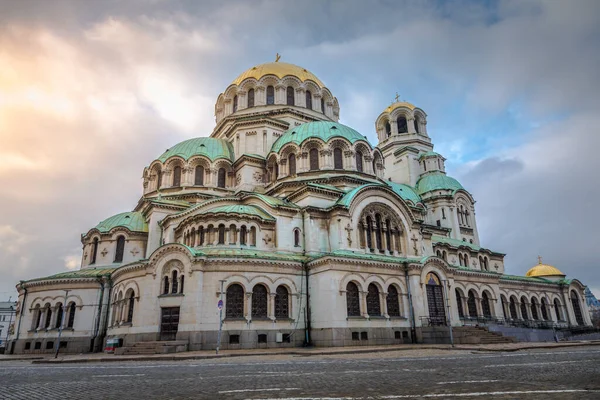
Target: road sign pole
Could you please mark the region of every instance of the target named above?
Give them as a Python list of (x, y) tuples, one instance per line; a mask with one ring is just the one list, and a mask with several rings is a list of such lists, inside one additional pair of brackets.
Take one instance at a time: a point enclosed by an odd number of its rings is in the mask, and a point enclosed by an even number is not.
[(216, 353), (218, 356), (220, 347), (221, 341), (222, 330), (223, 322), (222, 314), (223, 312), (223, 300), (224, 280), (220, 280), (221, 285), (220, 294), (220, 299), (218, 303), (219, 313), (219, 325), (218, 338), (216, 350)]

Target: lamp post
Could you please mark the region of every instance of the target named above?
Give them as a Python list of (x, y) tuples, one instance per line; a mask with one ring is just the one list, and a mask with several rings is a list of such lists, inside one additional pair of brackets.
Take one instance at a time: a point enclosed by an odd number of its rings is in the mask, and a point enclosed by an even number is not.
[(446, 294), (447, 316), (448, 321), (449, 331), (451, 346), (454, 347), (453, 330), (451, 318), (451, 314), (449, 297), (450, 291), (449, 289), (450, 285), (448, 280), (443, 280), (445, 288)]
[(59, 326), (58, 337), (57, 342), (55, 348), (55, 354), (54, 358), (56, 359), (58, 357), (60, 346), (60, 342), (62, 331), (63, 326), (65, 322), (65, 313), (67, 306), (67, 302), (68, 294), (70, 290), (65, 290), (65, 294), (63, 307), (62, 314), (61, 322)]
[(216, 350), (216, 353), (218, 356), (220, 347), (221, 342), (221, 338), (223, 322), (222, 316), (223, 304), (223, 294), (224, 284), (225, 280), (220, 280), (221, 285), (220, 292), (220, 299), (219, 304), (220, 302), (219, 313), (219, 325), (218, 338)]

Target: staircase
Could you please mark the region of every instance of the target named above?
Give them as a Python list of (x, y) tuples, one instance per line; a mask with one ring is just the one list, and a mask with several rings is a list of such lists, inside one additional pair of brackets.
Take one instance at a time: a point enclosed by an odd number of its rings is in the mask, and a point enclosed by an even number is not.
[(455, 343), (466, 344), (492, 344), (513, 343), (517, 341), (515, 338), (506, 336), (496, 332), (490, 332), (486, 327), (474, 326), (465, 326), (461, 327), (453, 327), (453, 334), (455, 339)]
[(182, 352), (188, 351), (188, 341), (153, 341), (151, 342), (139, 342), (135, 343), (131, 346), (128, 346), (115, 349), (115, 355), (143, 355), (166, 354)]

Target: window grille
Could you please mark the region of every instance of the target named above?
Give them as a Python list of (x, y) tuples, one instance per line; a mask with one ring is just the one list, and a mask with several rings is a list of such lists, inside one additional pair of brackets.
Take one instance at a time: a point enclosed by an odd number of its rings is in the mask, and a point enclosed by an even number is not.
[(363, 172), (363, 156), (361, 152), (356, 152), (356, 167), (358, 172)]
[(195, 167), (195, 180), (194, 184), (198, 186), (202, 186), (204, 183), (204, 167), (199, 165)]
[(258, 343), (267, 343), (267, 334), (259, 334), (258, 337)]
[(482, 310), (483, 314), (486, 318), (490, 318), (492, 317), (490, 303), (489, 298), (486, 292), (483, 292), (482, 297)]
[(274, 103), (274, 87), (272, 86), (268, 86), (266, 91), (267, 97), (266, 102), (267, 100), (267, 105), (273, 105)]
[(401, 116), (397, 119), (398, 133), (407, 133), (408, 131), (407, 121), (406, 118)]
[(238, 284), (233, 284), (228, 287), (226, 293), (226, 318), (244, 318), (244, 292), (242, 287)]
[(392, 317), (400, 317), (401, 313), (399, 301), (399, 296), (398, 291), (395, 286), (391, 285), (388, 289), (387, 299), (386, 297), (388, 315)]
[(295, 175), (296, 173), (296, 158), (295, 154), (290, 154), (289, 158), (288, 159), (289, 171), (289, 175)]
[(287, 105), (295, 106), (295, 103), (294, 88), (290, 86), (288, 86), (286, 91), (287, 99)]
[(114, 262), (116, 263), (120, 263), (123, 261), (125, 242), (125, 237), (123, 236), (118, 236), (116, 246), (115, 257)]
[(360, 304), (359, 291), (357, 285), (350, 281), (347, 285), (346, 289), (347, 311), (347, 315), (350, 317), (357, 316), (361, 316), (360, 309)]
[(226, 184), (226, 172), (224, 168), (220, 168), (218, 171), (218, 182), (217, 186), (220, 188), (225, 188)]
[(254, 89), (250, 89), (248, 92), (248, 96), (247, 105), (248, 108), (254, 107), (255, 103), (255, 91)]
[(289, 294), (288, 289), (284, 286), (278, 286), (276, 290), (275, 303), (275, 318), (289, 318)]
[(175, 187), (181, 186), (181, 167), (177, 166), (173, 168), (173, 181), (172, 186)]
[(370, 316), (380, 316), (381, 314), (380, 300), (379, 291), (378, 287), (372, 283), (368, 287), (368, 291), (366, 301), (367, 299), (367, 313)]
[(461, 295), (458, 289), (456, 289), (455, 292), (458, 313), (460, 318), (464, 318), (464, 312), (463, 308), (462, 299)]
[(339, 148), (335, 148), (333, 152), (334, 158), (334, 169), (343, 169), (343, 159), (342, 150)]
[(252, 300), (252, 318), (267, 318), (268, 312), (268, 295), (266, 287), (262, 285), (257, 285), (253, 287)]
[(309, 158), (310, 170), (319, 170), (319, 158), (318, 151), (315, 147), (309, 151)]
[(473, 318), (477, 318), (477, 311), (475, 295), (473, 291), (469, 291), (468, 296), (467, 303), (469, 316)]
[(306, 93), (306, 108), (313, 110), (312, 109), (312, 94), (311, 92), (307, 90)]
[(229, 335), (229, 344), (239, 344), (240, 342), (240, 335)]

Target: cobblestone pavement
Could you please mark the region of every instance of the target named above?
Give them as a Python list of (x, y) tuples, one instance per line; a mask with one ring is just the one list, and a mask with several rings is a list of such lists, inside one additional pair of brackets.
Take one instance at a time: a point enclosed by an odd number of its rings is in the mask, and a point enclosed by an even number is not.
[(461, 351), (394, 352), (378, 354), (315, 356), (275, 356), (168, 362), (157, 361), (47, 365), (34, 365), (25, 361), (7, 361), (0, 364), (0, 399), (145, 399), (357, 399), (450, 398), (536, 399), (600, 399), (600, 350), (597, 346), (561, 349), (544, 349), (513, 353), (472, 353)]

